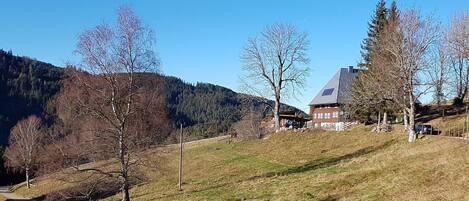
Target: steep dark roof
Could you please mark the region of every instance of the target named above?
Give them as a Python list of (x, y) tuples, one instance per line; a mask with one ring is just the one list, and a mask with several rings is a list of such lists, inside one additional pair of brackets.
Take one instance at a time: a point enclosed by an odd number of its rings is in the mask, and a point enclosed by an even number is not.
[(347, 68), (342, 68), (338, 70), (338, 71), (327, 83), (319, 92), (310, 103), (309, 105), (317, 105), (343, 103), (349, 91), (354, 78), (355, 78), (359, 71), (359, 69), (354, 69), (352, 66)]

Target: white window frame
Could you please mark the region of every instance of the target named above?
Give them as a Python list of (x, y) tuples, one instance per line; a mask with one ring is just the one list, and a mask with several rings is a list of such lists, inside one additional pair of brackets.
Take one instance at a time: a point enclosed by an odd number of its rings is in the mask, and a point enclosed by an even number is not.
[(332, 113), (332, 118), (338, 118), (339, 111), (338, 113), (337, 111)]

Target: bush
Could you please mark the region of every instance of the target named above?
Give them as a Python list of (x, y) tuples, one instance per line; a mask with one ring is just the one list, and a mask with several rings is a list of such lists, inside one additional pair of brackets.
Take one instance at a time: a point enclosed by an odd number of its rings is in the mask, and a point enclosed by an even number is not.
[(254, 111), (250, 111), (238, 122), (233, 126), (235, 133), (236, 138), (243, 140), (246, 140), (259, 139), (263, 137), (265, 132), (261, 125), (262, 118), (262, 114)]

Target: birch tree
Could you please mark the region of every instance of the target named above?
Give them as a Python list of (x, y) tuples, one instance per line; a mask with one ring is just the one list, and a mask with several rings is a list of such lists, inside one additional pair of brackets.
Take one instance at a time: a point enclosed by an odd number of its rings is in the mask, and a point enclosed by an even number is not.
[(433, 96), (434, 100), (438, 107), (440, 106), (447, 96), (445, 92), (448, 84), (451, 82), (447, 81), (450, 79), (449, 72), (449, 68), (450, 54), (448, 54), (448, 49), (446, 44), (444, 40), (439, 40), (437, 45), (432, 52), (432, 58), (430, 68), (428, 72), (428, 75), (430, 79), (430, 84), (433, 90)]
[(288, 24), (275, 24), (265, 28), (259, 37), (249, 38), (247, 44), (244, 48), (241, 57), (243, 65), (244, 74), (241, 79), (243, 89), (247, 92), (267, 98), (272, 98), (276, 101), (272, 108), (274, 124), (277, 131), (280, 127), (280, 120), (279, 115), (282, 98), (295, 97), (305, 85), (307, 76), (309, 75), (309, 67), (308, 69), (309, 59), (307, 53), (309, 43), (308, 38), (306, 33), (298, 32), (295, 26)]
[(438, 26), (434, 24), (432, 17), (422, 18), (416, 10), (409, 10), (402, 13), (400, 16), (397, 28), (394, 32), (386, 32), (383, 42), (380, 47), (382, 51), (389, 53), (394, 58), (391, 63), (395, 73), (394, 76), (396, 81), (400, 81), (403, 88), (405, 102), (402, 103), (402, 106), (409, 119), (408, 126), (408, 141), (413, 143), (416, 139), (415, 126), (415, 105), (418, 99), (421, 95), (425, 94), (428, 88), (426, 88), (427, 84), (422, 78), (422, 74), (428, 69), (428, 53), (431, 47), (438, 38), (439, 34)]
[[(119, 170), (115, 172), (106, 172), (110, 176), (116, 175), (121, 185), (122, 201), (130, 201), (129, 188), (129, 172), (136, 159), (135, 154), (144, 142), (138, 129), (140, 120), (138, 110), (141, 105), (137, 105), (142, 98), (139, 94), (141, 86), (137, 84), (142, 76), (137, 75), (147, 72), (156, 72), (159, 62), (153, 50), (154, 38), (152, 30), (145, 26), (129, 7), (123, 7), (118, 10), (117, 17), (117, 22), (114, 26), (107, 24), (102, 24), (80, 34), (75, 52), (82, 57), (81, 68), (96, 76), (76, 76), (76, 83), (82, 90), (80, 95), (76, 97), (75, 103), (81, 105), (79, 113), (90, 117), (89, 125), (95, 129), (89, 140), (89, 147), (101, 147), (113, 154), (119, 163)], [(99, 171), (94, 169), (80, 169), (82, 170)]]
[(451, 68), (453, 72), (453, 85), (456, 89), (456, 96), (454, 102), (456, 104), (462, 104), (467, 95), (469, 84), (469, 11), (465, 11), (457, 14), (453, 16), (447, 34), (448, 53), (450, 54), (449, 61)]
[(40, 129), (42, 124), (41, 121), (38, 117), (33, 115), (26, 118), (18, 122), (15, 127), (12, 128), (11, 133), (9, 139), (9, 145), (5, 152), (4, 157), (6, 162), (6, 166), (12, 168), (16, 170), (20, 170), (25, 172), (25, 176), (27, 188), (30, 188), (30, 179), (31, 173), (36, 163), (36, 153), (38, 149), (39, 142), (41, 135)]

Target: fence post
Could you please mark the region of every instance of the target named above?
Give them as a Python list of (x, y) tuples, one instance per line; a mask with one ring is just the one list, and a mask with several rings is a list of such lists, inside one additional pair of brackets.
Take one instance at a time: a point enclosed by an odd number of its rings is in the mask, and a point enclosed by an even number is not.
[(184, 145), (183, 131), (182, 122), (180, 125), (180, 150), (179, 167), (179, 178), (178, 187), (179, 191), (182, 191), (182, 182), (183, 164), (183, 143)]

